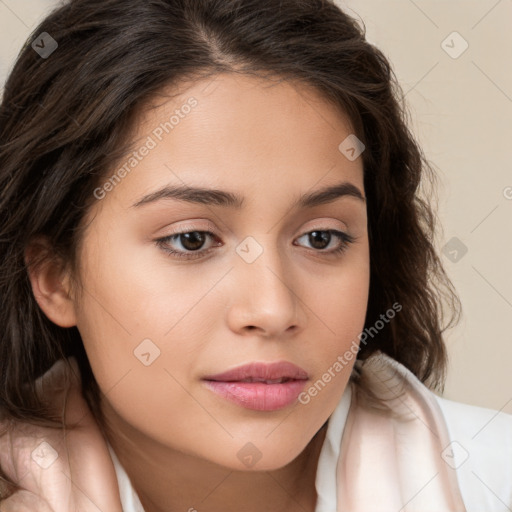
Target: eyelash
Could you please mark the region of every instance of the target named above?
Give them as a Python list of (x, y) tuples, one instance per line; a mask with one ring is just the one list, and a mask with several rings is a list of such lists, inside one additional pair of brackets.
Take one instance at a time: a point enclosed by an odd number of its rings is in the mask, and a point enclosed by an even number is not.
[[(160, 248), (170, 256), (178, 259), (187, 260), (195, 260), (206, 256), (213, 248), (186, 253), (181, 251), (170, 250), (167, 244), (171, 241), (178, 238), (182, 235), (186, 234), (197, 233), (205, 234), (216, 238), (215, 234), (208, 231), (194, 230), (175, 233), (171, 235), (155, 240), (156, 244)], [(356, 239), (356, 238), (338, 230), (328, 229), (323, 230), (319, 229), (314, 229), (303, 234), (298, 238), (301, 238), (314, 232), (318, 232), (322, 233), (329, 232), (342, 241), (341, 245), (335, 249), (330, 251), (318, 250), (313, 249), (314, 252), (317, 252), (331, 256), (341, 256)]]

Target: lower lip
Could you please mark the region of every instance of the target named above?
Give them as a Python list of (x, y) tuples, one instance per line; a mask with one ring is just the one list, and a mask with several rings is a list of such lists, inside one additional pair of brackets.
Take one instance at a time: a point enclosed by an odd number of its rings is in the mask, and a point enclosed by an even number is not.
[(205, 380), (206, 385), (213, 391), (223, 397), (245, 408), (262, 411), (272, 411), (281, 409), (295, 402), (305, 385), (306, 380), (292, 380), (282, 383), (268, 384), (261, 382), (243, 382), (237, 381), (233, 382), (215, 381)]

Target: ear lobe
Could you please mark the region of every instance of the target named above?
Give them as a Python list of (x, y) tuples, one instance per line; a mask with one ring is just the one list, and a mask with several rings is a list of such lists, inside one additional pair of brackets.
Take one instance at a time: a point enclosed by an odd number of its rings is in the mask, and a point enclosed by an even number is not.
[(25, 262), (34, 296), (41, 309), (52, 322), (61, 327), (72, 327), (76, 325), (76, 317), (73, 297), (71, 291), (69, 271), (61, 258), (57, 257), (46, 239), (39, 238), (28, 245), (25, 251)]

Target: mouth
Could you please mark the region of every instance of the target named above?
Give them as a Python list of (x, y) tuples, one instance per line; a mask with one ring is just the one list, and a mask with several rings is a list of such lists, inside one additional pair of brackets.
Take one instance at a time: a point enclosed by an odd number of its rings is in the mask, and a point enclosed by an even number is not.
[(309, 378), (307, 371), (289, 361), (263, 362), (255, 361), (221, 373), (207, 376), (202, 379), (207, 388), (219, 396), (244, 408), (260, 411), (275, 411), (292, 405), (297, 399)]
[(253, 378), (246, 378), (246, 379), (235, 381), (204, 380), (206, 387), (216, 395), (246, 409), (271, 412), (283, 409), (294, 404), (306, 385), (307, 379), (298, 379), (284, 378), (268, 380)]
[(309, 377), (306, 371), (302, 368), (288, 361), (264, 362), (260, 362), (254, 361), (217, 374), (204, 376), (204, 380), (230, 382), (258, 382), (279, 383), (284, 379), (293, 380), (305, 380)]
[(298, 380), (303, 380), (301, 379), (295, 379), (284, 377), (273, 379), (266, 379), (255, 377), (251, 377), (237, 380), (233, 379), (229, 380), (203, 379), (212, 382), (229, 382), (250, 383), (254, 383), (275, 384), (279, 384), (291, 381)]

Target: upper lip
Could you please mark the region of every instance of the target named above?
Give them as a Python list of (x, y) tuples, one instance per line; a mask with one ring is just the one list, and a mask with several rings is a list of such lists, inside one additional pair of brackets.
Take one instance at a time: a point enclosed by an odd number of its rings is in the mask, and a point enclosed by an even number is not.
[(279, 361), (270, 363), (256, 362), (252, 362), (221, 373), (204, 377), (204, 380), (225, 381), (238, 381), (251, 378), (266, 380), (273, 380), (282, 378), (298, 380), (303, 380), (308, 379), (308, 375), (306, 371), (300, 367), (288, 361)]

